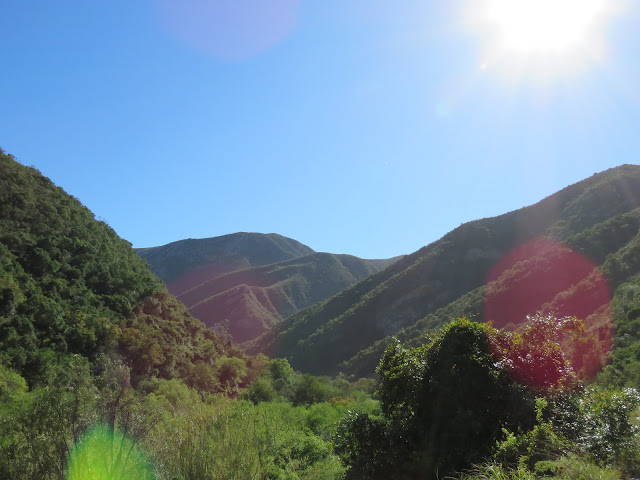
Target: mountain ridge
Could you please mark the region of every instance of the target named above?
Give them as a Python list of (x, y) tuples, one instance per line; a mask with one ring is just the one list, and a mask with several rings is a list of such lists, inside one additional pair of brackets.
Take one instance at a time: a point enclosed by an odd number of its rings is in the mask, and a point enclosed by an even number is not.
[(276, 234), (266, 234), (247, 232), (239, 232), (221, 236), (198, 239), (188, 239), (175, 241), (161, 246), (134, 249), (140, 256), (149, 262), (154, 272), (168, 284), (175, 282), (180, 276), (191, 270), (206, 266), (216, 271), (227, 273), (231, 271), (274, 263), (314, 253), (311, 248), (293, 239)]

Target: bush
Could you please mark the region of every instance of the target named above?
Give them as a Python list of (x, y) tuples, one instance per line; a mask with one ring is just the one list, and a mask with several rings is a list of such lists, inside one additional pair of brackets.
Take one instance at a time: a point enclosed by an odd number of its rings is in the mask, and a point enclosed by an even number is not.
[(589, 456), (602, 464), (615, 464), (629, 468), (637, 472), (640, 461), (640, 426), (633, 422), (631, 417), (640, 405), (640, 396), (636, 390), (630, 388), (624, 389), (603, 389), (589, 388), (577, 400), (578, 414), (574, 425), (576, 446), (578, 451)]
[(555, 458), (563, 452), (564, 442), (563, 436), (541, 418), (545, 402), (540, 400), (536, 416), (535, 396), (551, 398), (559, 392), (571, 392), (579, 384), (559, 344), (560, 340), (571, 342), (582, 330), (582, 323), (574, 318), (559, 319), (537, 316), (529, 319), (521, 333), (509, 333), (463, 319), (454, 320), (440, 331), (429, 345), (408, 349), (396, 341), (387, 346), (377, 371), (381, 378), (378, 393), (384, 418), (376, 419), (365, 416), (353, 416), (344, 421), (339, 429), (338, 449), (351, 467), (348, 474), (353, 478), (382, 478), (390, 472), (394, 478), (429, 479), (468, 467), (487, 458), (498, 441), (497, 458), (507, 464), (516, 465), (524, 459), (532, 468), (536, 461)]

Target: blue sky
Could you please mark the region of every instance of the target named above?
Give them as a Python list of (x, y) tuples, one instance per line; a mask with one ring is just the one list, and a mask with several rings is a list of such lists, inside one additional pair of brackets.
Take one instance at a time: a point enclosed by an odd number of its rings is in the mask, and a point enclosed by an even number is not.
[(303, 242), (316, 250), (380, 259), (417, 250), (466, 221), (497, 215), (528, 205), (595, 172), (626, 163), (637, 163), (640, 144), (640, 9), (630, 1), (616, 0), (616, 11), (603, 16), (592, 29), (592, 43), (568, 51), (495, 55), (496, 26), (482, 21), (483, 0), (419, 1), (291, 0), (0, 0), (0, 113), (0, 147), (26, 165), (32, 165), (76, 197), (136, 247), (154, 246), (185, 238), (203, 238), (241, 231), (275, 232)]

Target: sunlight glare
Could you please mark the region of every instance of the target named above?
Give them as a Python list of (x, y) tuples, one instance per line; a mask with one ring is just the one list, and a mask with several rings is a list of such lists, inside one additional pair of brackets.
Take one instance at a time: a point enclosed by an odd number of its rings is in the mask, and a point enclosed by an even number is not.
[(526, 52), (550, 50), (559, 50), (578, 45), (584, 41), (587, 32), (594, 22), (604, 9), (605, 0), (491, 0), (489, 15), (491, 21), (496, 24), (500, 29), (505, 48)]

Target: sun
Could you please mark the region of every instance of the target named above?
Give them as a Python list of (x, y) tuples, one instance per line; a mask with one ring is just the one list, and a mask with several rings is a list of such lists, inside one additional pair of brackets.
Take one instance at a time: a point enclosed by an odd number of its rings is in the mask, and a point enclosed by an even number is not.
[(564, 50), (572, 47), (579, 46), (587, 40), (587, 35), (590, 29), (604, 10), (606, 0), (491, 0), (489, 7), (489, 19), (498, 28), (504, 48), (524, 52), (535, 52)]

